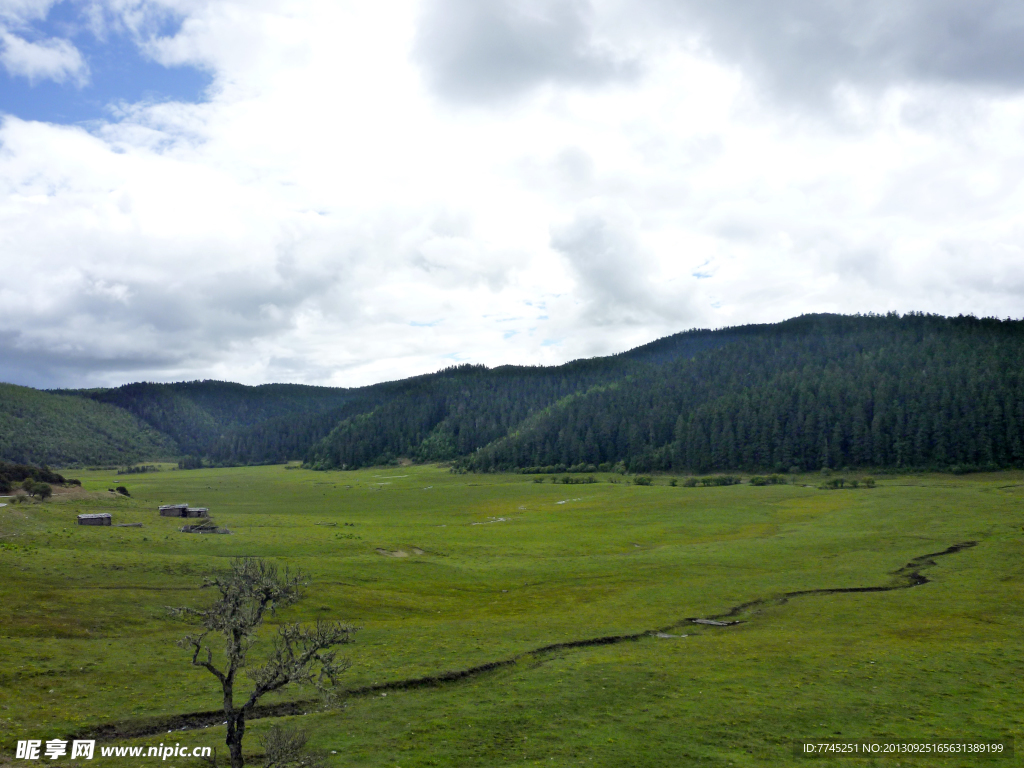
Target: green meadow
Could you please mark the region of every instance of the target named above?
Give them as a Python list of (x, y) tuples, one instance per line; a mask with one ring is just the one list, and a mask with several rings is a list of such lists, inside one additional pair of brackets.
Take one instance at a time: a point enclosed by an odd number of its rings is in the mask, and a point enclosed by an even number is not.
[[(260, 734), (276, 721), (301, 725), (335, 766), (543, 766), (1022, 765), (1024, 758), (935, 757), (806, 760), (792, 754), (795, 739), (1015, 740), (1024, 743), (1024, 473), (882, 476), (874, 489), (819, 490), (819, 475), (781, 486), (671, 487), (666, 476), (642, 487), (616, 476), (585, 486), (534, 482), (530, 476), (457, 474), (425, 466), (334, 473), (270, 466), (117, 476), (111, 471), (80, 472), (83, 490), (62, 491), (48, 501), (0, 507), (0, 764), (30, 765), (13, 757), (17, 739), (53, 739), (110, 724), (158, 723), (166, 716), (217, 709), (220, 702), (214, 679), (174, 644), (187, 627), (167, 617), (166, 606), (200, 605), (210, 597), (197, 586), (232, 557), (260, 556), (309, 576), (307, 596), (269, 622), (328, 620), (343, 620), (361, 628), (343, 652), (352, 662), (344, 687), (353, 689), (458, 670), (515, 657), (515, 663), (448, 683), (350, 694), (341, 708), (324, 711), (312, 700), (306, 715), (252, 720), (245, 747), (258, 765)], [(967, 541), (978, 544), (920, 567), (929, 584), (891, 591), (809, 595), (770, 601), (798, 590), (899, 585), (898, 571), (911, 560)], [(157, 505), (179, 502), (206, 507), (230, 535), (180, 534), (181, 520), (158, 517)], [(223, 745), (222, 727), (100, 742), (107, 744)], [(757, 599), (768, 599), (725, 627), (688, 623)], [(545, 645), (647, 632), (637, 640), (532, 653)], [(143, 523), (143, 527), (77, 527), (75, 515), (110, 511), (115, 523)], [(199, 760), (102, 758), (92, 765), (200, 765)], [(313, 692), (292, 687), (263, 703), (310, 699)], [(129, 487), (130, 499), (110, 492), (117, 484)]]

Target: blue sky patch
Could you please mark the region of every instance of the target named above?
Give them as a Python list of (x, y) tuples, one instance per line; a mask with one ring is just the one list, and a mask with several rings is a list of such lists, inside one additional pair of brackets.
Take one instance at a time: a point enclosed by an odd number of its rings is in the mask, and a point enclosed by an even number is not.
[[(182, 101), (193, 103), (203, 101), (212, 79), (211, 73), (192, 67), (166, 67), (147, 58), (142, 54), (131, 33), (108, 24), (104, 39), (99, 39), (88, 26), (81, 3), (66, 0), (53, 6), (47, 18), (28, 27), (9, 28), (9, 32), (35, 44), (53, 38), (67, 40), (77, 48), (88, 69), (85, 83), (79, 83), (71, 76), (63, 82), (38, 78), (33, 83), (25, 76), (0, 68), (0, 111), (23, 119), (65, 124), (112, 118), (110, 106), (119, 103)], [(148, 28), (145, 35), (174, 35), (181, 23), (178, 19), (166, 18)]]

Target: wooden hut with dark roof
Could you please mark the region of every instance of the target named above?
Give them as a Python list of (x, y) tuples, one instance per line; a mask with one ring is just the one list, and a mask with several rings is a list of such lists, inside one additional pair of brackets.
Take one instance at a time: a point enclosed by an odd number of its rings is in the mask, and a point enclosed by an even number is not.
[(90, 514), (81, 514), (77, 515), (77, 525), (87, 525), (110, 526), (112, 523), (112, 515), (109, 513), (94, 513)]

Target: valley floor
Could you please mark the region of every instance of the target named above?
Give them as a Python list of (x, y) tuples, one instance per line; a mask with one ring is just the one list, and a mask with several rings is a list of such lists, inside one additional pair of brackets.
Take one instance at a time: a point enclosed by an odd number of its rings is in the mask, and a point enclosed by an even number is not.
[[(258, 764), (259, 736), (274, 722), (291, 721), (310, 731), (311, 743), (338, 766), (775, 766), (806, 762), (792, 754), (795, 740), (1016, 740), (1024, 750), (1024, 474), (884, 476), (874, 489), (819, 490), (817, 476), (784, 486), (670, 487), (666, 477), (645, 488), (620, 481), (566, 486), (519, 475), (454, 475), (434, 466), (324, 473), (273, 466), (117, 475), (110, 472), (80, 472), (84, 490), (58, 494), (46, 503), (8, 504), (0, 514), (0, 764), (31, 765), (13, 756), (16, 741), (92, 733), (153, 734), (104, 740), (102, 745), (223, 745), (221, 726), (164, 732), (177, 715), (217, 709), (214, 680), (174, 644), (186, 628), (167, 617), (166, 606), (203, 604), (202, 578), (238, 556), (261, 556), (310, 575), (307, 597), (272, 621), (344, 620), (361, 628), (345, 654), (351, 659), (345, 708), (321, 712), (315, 702), (294, 709), (308, 714), (254, 720), (245, 744)], [(204, 507), (230, 535), (180, 534), (182, 521), (158, 516), (158, 505), (181, 502)], [(509, 663), (452, 680), (411, 688), (390, 684), (500, 662)], [(199, 760), (102, 758), (92, 765), (199, 765)], [(977, 757), (920, 757), (913, 766), (974, 766)], [(114, 527), (76, 526), (76, 513), (111, 512)], [(898, 759), (814, 759), (816, 765), (897, 765)], [(311, 692), (291, 688), (268, 703), (310, 700)], [(784, 597), (788, 592), (905, 586), (884, 591), (833, 591)], [(630, 636), (627, 640), (587, 646), (575, 641)], [(695, 618), (740, 622), (726, 627), (689, 621)], [(126, 484), (130, 499), (107, 491)], [(993, 764), (1022, 764), (1017, 756)]]

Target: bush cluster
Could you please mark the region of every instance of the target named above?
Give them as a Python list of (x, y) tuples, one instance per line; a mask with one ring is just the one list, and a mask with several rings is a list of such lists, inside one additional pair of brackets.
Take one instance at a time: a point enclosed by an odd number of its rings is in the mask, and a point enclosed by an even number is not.
[(38, 482), (30, 478), (26, 478), (20, 485), (29, 497), (37, 497), (42, 500), (52, 497), (52, 488), (50, 484), (43, 482)]
[(741, 477), (730, 475), (718, 475), (698, 478), (692, 477), (686, 478), (683, 482), (683, 487), (695, 487), (699, 485), (706, 487), (719, 486), (725, 486), (743, 483)]
[(581, 463), (572, 465), (559, 464), (543, 466), (530, 466), (519, 469), (513, 469), (512, 471), (524, 474), (562, 474), (569, 473), (573, 474), (620, 471), (612, 464), (606, 462), (598, 465)]
[[(574, 477), (567, 475), (558, 478), (554, 477), (550, 478), (552, 483), (572, 484), (589, 484), (596, 483), (597, 479), (593, 476), (581, 477)], [(535, 479), (535, 481), (542, 481), (542, 477), (541, 479)]]
[[(134, 474), (140, 474), (160, 471), (158, 467), (154, 465), (141, 465), (137, 466), (130, 466), (122, 467), (117, 470), (117, 475)], [(182, 468), (180, 461), (179, 463), (179, 468)]]
[(782, 484), (786, 484), (787, 480), (785, 477), (777, 474), (766, 476), (752, 476), (748, 481), (750, 485), (759, 486)]
[(818, 487), (825, 490), (834, 490), (843, 489), (844, 487), (857, 488), (862, 485), (867, 488), (875, 488), (875, 482), (873, 478), (869, 477), (862, 480), (854, 479), (850, 480), (840, 477), (829, 480)]
[(17, 484), (19, 485), (31, 496), (35, 495), (25, 485), (26, 481), (33, 486), (39, 484), (47, 489), (44, 499), (52, 495), (52, 484), (66, 486), (71, 485), (80, 486), (81, 482), (76, 479), (68, 479), (44, 466), (40, 467), (29, 465), (0, 462), (0, 494), (10, 494)]

